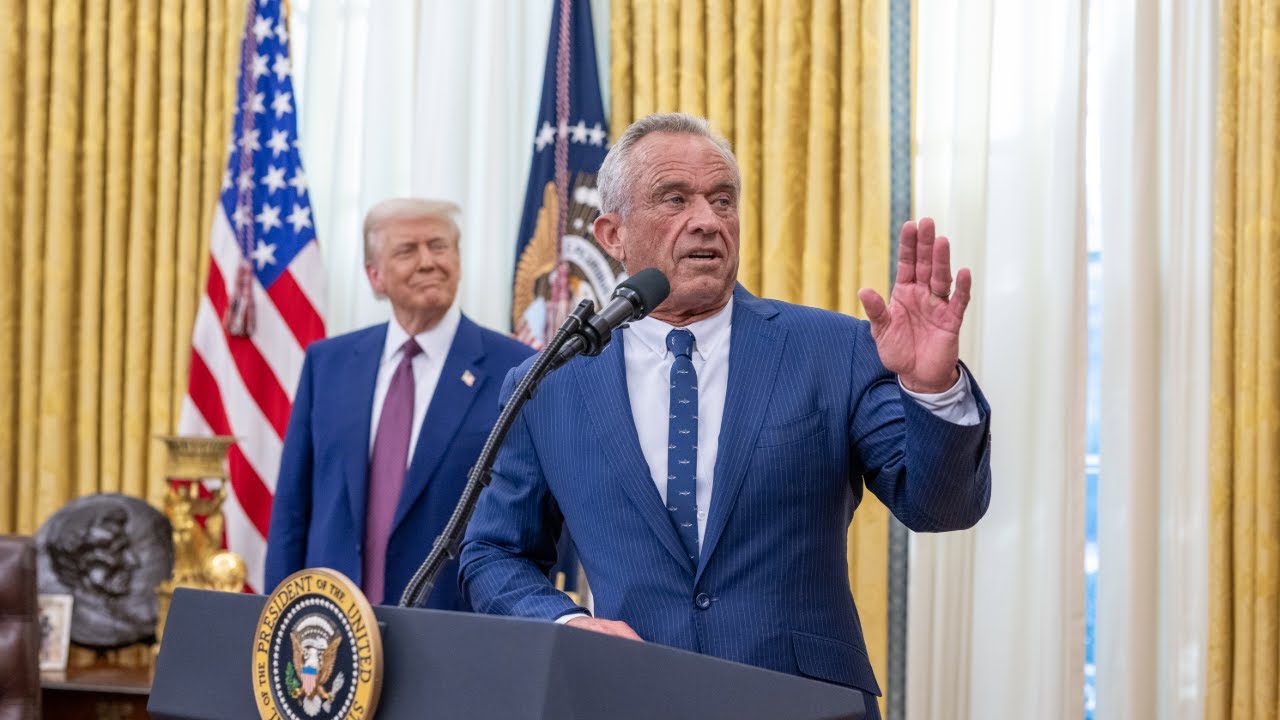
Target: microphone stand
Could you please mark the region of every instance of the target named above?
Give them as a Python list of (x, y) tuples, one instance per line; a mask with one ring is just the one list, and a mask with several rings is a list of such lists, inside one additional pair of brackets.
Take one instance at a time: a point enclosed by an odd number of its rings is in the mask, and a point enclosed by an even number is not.
[(496, 456), (519, 412), (532, 395), (540, 381), (565, 361), (556, 362), (559, 351), (572, 338), (577, 337), (586, 323), (594, 314), (594, 304), (585, 298), (566, 319), (552, 340), (543, 348), (526, 374), (518, 383), (490, 433), (475, 465), (471, 468), (466, 485), (454, 510), (444, 529), (434, 542), (431, 550), (404, 590), (399, 605), (403, 607), (421, 608), (434, 590), (435, 579), (447, 561), (458, 557), (463, 533), (474, 512), (481, 491), (489, 484), (491, 472)]

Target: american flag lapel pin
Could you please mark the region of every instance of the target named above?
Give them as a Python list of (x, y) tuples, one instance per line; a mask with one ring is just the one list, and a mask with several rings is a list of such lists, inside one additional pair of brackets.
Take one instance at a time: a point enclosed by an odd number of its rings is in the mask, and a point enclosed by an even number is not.
[(473, 386), (475, 382), (476, 378), (470, 370), (465, 370), (461, 376), (461, 380), (469, 388)]

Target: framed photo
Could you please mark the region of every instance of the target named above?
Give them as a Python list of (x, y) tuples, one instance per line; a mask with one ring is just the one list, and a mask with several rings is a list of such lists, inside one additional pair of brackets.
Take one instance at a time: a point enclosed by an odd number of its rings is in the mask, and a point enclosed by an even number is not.
[(72, 594), (45, 594), (41, 593), (38, 600), (40, 611), (41, 641), (39, 655), (39, 667), (41, 671), (64, 671), (68, 660), (73, 600)]

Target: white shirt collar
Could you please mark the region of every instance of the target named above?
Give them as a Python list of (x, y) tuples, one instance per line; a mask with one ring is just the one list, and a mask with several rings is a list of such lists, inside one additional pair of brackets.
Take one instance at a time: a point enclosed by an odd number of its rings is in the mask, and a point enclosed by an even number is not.
[[(460, 322), (461, 315), (458, 303), (456, 299), (442, 318), (434, 327), (414, 336), (418, 344), (422, 348), (424, 357), (429, 358), (444, 357), (448, 353)], [(393, 317), (389, 322), (382, 357), (382, 363), (387, 363), (393, 360), (399, 362), (401, 348), (409, 338), (409, 334)]]
[[(705, 361), (723, 347), (730, 333), (734, 300), (731, 296), (729, 302), (714, 315), (692, 323), (684, 328), (692, 332), (695, 339), (695, 352), (701, 360)], [(626, 330), (628, 342), (637, 341), (650, 352), (660, 358), (667, 356), (666, 337), (675, 326), (649, 316), (630, 324)]]

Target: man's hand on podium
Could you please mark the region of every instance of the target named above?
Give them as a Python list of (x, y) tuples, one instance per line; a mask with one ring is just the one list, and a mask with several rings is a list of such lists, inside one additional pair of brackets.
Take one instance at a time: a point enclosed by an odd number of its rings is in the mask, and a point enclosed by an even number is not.
[(643, 642), (643, 640), (627, 623), (620, 621), (606, 620), (583, 616), (568, 621), (566, 625), (604, 634)]

